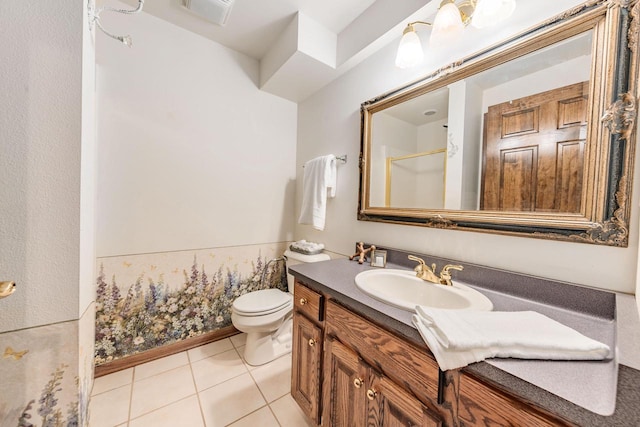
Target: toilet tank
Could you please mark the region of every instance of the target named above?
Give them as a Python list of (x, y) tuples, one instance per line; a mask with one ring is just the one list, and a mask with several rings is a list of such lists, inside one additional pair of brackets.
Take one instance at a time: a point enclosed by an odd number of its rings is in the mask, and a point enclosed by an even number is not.
[(289, 266), (304, 263), (310, 263), (323, 261), (330, 260), (330, 255), (323, 253), (313, 255), (309, 255), (303, 254), (289, 250), (286, 250), (284, 254), (287, 258), (287, 275), (288, 289), (290, 293), (293, 293), (294, 285), (294, 277), (289, 273), (288, 268)]

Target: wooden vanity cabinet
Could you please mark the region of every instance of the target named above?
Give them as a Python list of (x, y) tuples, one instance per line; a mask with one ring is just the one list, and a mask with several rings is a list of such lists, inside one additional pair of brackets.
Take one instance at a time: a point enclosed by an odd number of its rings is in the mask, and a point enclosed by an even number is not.
[(326, 303), (325, 340), (323, 369), (322, 426), (373, 426), (377, 427), (400, 426), (417, 426), (436, 427), (442, 425), (436, 407), (438, 385), (438, 366), (425, 352), (336, 303), (330, 300)]
[(531, 406), (476, 379), (468, 374), (461, 372), (459, 376), (458, 417), (461, 426), (529, 426), (544, 427), (567, 426), (572, 425), (538, 410)]
[(307, 417), (318, 425), (329, 427), (343, 426), (354, 427), (425, 426), (430, 427), (445, 426), (567, 426), (572, 425), (556, 417), (490, 385), (463, 371), (454, 370), (440, 373), (438, 366), (426, 349), (395, 335), (330, 299), (296, 281), (294, 295), (292, 370), (292, 395)]
[(291, 392), (292, 396), (309, 419), (318, 424), (320, 423), (321, 375), (323, 337), (321, 305), (324, 299), (321, 295), (305, 287), (296, 281), (294, 289), (294, 300), (292, 350), (292, 371)]
[(441, 423), (421, 402), (367, 364), (352, 351), (335, 338), (327, 337), (324, 356), (323, 409), (322, 422), (324, 426), (373, 426), (377, 427), (404, 426), (415, 426), (438, 427)]
[[(292, 370), (292, 396), (310, 420), (321, 426), (370, 426), (381, 427), (398, 425), (436, 427), (442, 424), (433, 406), (437, 397), (438, 383), (438, 366), (424, 351), (393, 335), (363, 318), (296, 281), (294, 291)], [(427, 400), (432, 407), (426, 405), (420, 400)]]

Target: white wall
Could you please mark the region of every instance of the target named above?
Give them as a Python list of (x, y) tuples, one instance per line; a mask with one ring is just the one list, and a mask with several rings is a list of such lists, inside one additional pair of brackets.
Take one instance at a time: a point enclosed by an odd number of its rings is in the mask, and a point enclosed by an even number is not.
[[(412, 200), (414, 204), (410, 207), (421, 207), (431, 209), (440, 209), (444, 208), (446, 153), (439, 153), (416, 159), (415, 161), (421, 173), (416, 176), (417, 188)], [(416, 152), (422, 152), (445, 148), (447, 147), (447, 128), (448, 118), (429, 123), (418, 127), (418, 140)]]
[(87, 12), (87, 4), (83, 1), (83, 18), (82, 22), (83, 32), (82, 63), (81, 145), (80, 162), (80, 214), (79, 281), (80, 285), (79, 294), (79, 313), (81, 317), (91, 302), (95, 301), (95, 285), (96, 233), (96, 195), (97, 161), (96, 114), (96, 91), (95, 30), (90, 30)]
[(417, 152), (429, 151), (442, 148), (446, 148), (447, 140), (447, 128), (443, 127), (447, 125), (448, 119), (447, 118), (419, 126), (417, 129), (418, 134), (417, 139)]
[(98, 130), (99, 158), (98, 223), (98, 257), (284, 241), (293, 239), (297, 105), (291, 102), (261, 91), (257, 87), (259, 68), (257, 61), (143, 12), (136, 16), (105, 15), (104, 26), (117, 34), (131, 33), (134, 47), (128, 49), (104, 37), (98, 38)]
[[(3, 347), (26, 352), (27, 356), (19, 360), (5, 357), (0, 362), (0, 400), (2, 425), (21, 417), (41, 419), (43, 424), (51, 424), (59, 411), (58, 423), (86, 425), (89, 397), (93, 380), (92, 367), (94, 316), (91, 306), (94, 296), (94, 233), (95, 175), (94, 47), (87, 16), (87, 2), (61, 0), (37, 3), (20, 1), (0, 2), (0, 27), (3, 33), (0, 48), (0, 229), (0, 280), (13, 280), (18, 284), (14, 294), (0, 301), (0, 342)], [(58, 375), (48, 403), (51, 413), (39, 413), (38, 407), (28, 403), (38, 400), (54, 374)]]
[[(338, 168), (337, 196), (328, 202), (326, 227), (323, 233), (301, 225), (296, 226), (296, 237), (325, 243), (329, 250), (344, 254), (350, 254), (356, 241), (364, 241), (515, 271), (602, 288), (634, 293), (638, 247), (638, 191), (634, 192), (630, 242), (628, 248), (619, 248), (463, 231), (445, 230), (410, 226), (357, 221), (356, 217), (359, 183), (358, 162), (352, 160)], [(478, 48), (478, 44), (469, 43), (471, 39), (487, 46), (510, 32), (519, 31), (562, 11), (579, 2), (559, 1), (537, 11), (538, 15), (513, 20), (511, 27), (504, 26), (488, 32), (482, 37), (473, 29), (466, 29), (467, 44), (463, 41), (454, 58), (427, 54), (427, 63), (418, 69), (400, 70), (393, 66), (397, 43), (391, 44), (299, 105), (297, 164), (301, 165), (304, 160), (318, 155), (330, 153), (348, 154), (351, 159), (358, 159), (360, 135), (360, 104), (391, 89), (416, 79)], [(301, 193), (299, 181), (296, 203), (299, 210)]]
[[(381, 207), (385, 206), (386, 183), (386, 158), (401, 156), (415, 152), (416, 138), (416, 128), (409, 123), (400, 120), (387, 114), (379, 114), (374, 117), (371, 124), (372, 134), (376, 135), (375, 141), (372, 141), (371, 160), (372, 168), (380, 172), (371, 176), (370, 186), (371, 192), (370, 205), (374, 207)], [(396, 199), (395, 202), (401, 202)]]
[(28, 2), (12, 1), (0, 3), (0, 26), (3, 36), (0, 48), (0, 152), (0, 280), (14, 280), (18, 290), (10, 297), (0, 301), (0, 332), (77, 319), (92, 298), (83, 298), (83, 306), (79, 308), (81, 258), (80, 247), (81, 238), (89, 248), (92, 229), (81, 230), (81, 195), (91, 198), (90, 190), (81, 192), (81, 153), (83, 149), (82, 122), (83, 73), (90, 74), (93, 69), (90, 60), (83, 69), (83, 33), (85, 14), (82, 4), (74, 0), (63, 0), (54, 2), (41, 2), (36, 8)]
[(463, 209), (463, 192), (465, 169), (463, 160), (469, 156), (466, 153), (465, 135), (467, 132), (466, 125), (470, 118), (467, 118), (465, 113), (466, 99), (466, 81), (459, 81), (449, 85), (449, 97), (448, 120), (449, 126), (447, 130), (449, 142), (456, 148), (448, 151), (447, 166), (445, 200), (445, 209)]
[(467, 210), (472, 210), (479, 209), (481, 178), (481, 160), (482, 142), (483, 138), (482, 133), (482, 123), (483, 113), (480, 107), (482, 100), (482, 91), (478, 86), (472, 83), (465, 84), (465, 104), (464, 115), (465, 119), (464, 134), (462, 144), (464, 148), (463, 169), (462, 204), (462, 209)]

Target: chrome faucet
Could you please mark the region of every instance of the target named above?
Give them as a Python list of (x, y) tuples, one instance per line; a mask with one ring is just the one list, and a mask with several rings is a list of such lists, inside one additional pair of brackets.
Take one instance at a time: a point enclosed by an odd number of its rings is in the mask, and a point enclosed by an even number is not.
[(418, 257), (409, 254), (408, 259), (415, 261), (419, 263), (414, 269), (416, 272), (416, 276), (424, 280), (432, 283), (445, 285), (448, 286), (452, 286), (452, 281), (451, 270), (455, 270), (462, 271), (464, 267), (460, 265), (448, 264), (443, 267), (438, 277), (435, 273), (436, 269), (436, 265), (434, 262), (430, 267), (426, 265), (425, 261)]

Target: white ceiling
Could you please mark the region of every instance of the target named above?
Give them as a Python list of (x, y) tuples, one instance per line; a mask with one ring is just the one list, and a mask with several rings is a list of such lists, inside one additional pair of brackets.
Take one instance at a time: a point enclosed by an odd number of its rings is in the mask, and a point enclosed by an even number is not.
[[(239, 52), (259, 60), (263, 58), (278, 37), (299, 11), (310, 17), (333, 33), (338, 34), (352, 21), (372, 4), (374, 0), (236, 0), (233, 4), (226, 26), (215, 25), (185, 8), (182, 0), (146, 0), (143, 10), (148, 13), (217, 42)], [(137, 0), (125, 0), (132, 5), (137, 4)]]
[[(235, 0), (227, 22), (224, 26), (215, 25), (185, 8), (182, 0), (145, 0), (143, 11), (258, 60), (261, 65), (261, 89), (294, 101), (301, 101), (374, 52), (400, 36), (407, 21), (416, 15), (424, 17), (426, 13), (433, 14), (439, 1), (435, 0)], [(317, 47), (316, 51), (301, 48), (301, 40), (305, 40), (305, 46), (309, 46), (308, 39)], [(138, 0), (121, 0), (133, 7), (138, 4)], [(96, 0), (99, 5), (112, 3), (112, 0)], [(297, 34), (297, 46), (290, 45)], [(297, 19), (298, 13), (304, 17)]]
[[(296, 102), (302, 101), (330, 82), (391, 42), (398, 42), (407, 22), (418, 20), (432, 21), (441, 0), (235, 0), (227, 22), (224, 26), (214, 24), (195, 14), (183, 6), (183, 0), (144, 0), (144, 12), (212, 40), (255, 59), (260, 63), (260, 81), (256, 83), (263, 90)], [(518, 6), (510, 21), (523, 23), (537, 15), (555, 14), (576, 3), (576, 0), (518, 0)], [(503, 25), (484, 32), (499, 36), (505, 29)], [(111, 6), (116, 0), (96, 0), (99, 6), (106, 4)], [(133, 7), (138, 4), (138, 0), (120, 0)], [(472, 37), (488, 37), (475, 30)]]

